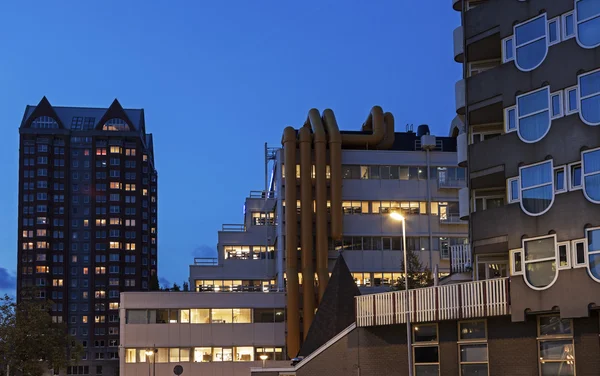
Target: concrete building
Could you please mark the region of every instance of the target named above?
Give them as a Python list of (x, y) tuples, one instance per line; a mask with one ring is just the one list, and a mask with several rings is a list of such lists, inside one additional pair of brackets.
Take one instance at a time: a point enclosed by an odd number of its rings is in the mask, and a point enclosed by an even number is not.
[[(337, 131), (342, 135), (377, 136), (363, 145), (342, 143), (338, 159), (325, 155), (327, 163), (320, 163), (323, 156), (307, 159), (306, 146), (299, 145), (298, 158), (289, 155), (289, 144), (283, 148), (265, 148), (267, 178), (265, 190), (251, 192), (244, 205), (243, 224), (223, 224), (218, 236), (217, 258), (196, 258), (190, 268), (190, 293), (169, 293), (123, 294), (121, 302), (121, 368), (126, 375), (148, 372), (149, 361), (144, 352), (158, 349), (156, 366), (166, 372), (178, 364), (204, 374), (217, 375), (249, 371), (250, 367), (260, 365), (260, 355), (267, 356), (267, 364), (296, 357), (311, 324), (316, 305), (326, 290), (325, 285), (334, 271), (335, 260), (343, 252), (351, 284), (355, 283), (364, 291), (389, 291), (402, 275), (402, 225), (390, 219), (389, 213), (396, 211), (405, 214), (407, 247), (419, 256), (423, 266), (432, 269), (437, 266), (442, 276), (450, 273), (449, 248), (467, 241), (467, 223), (458, 218), (458, 190), (466, 185), (464, 169), (457, 167), (456, 140), (452, 137), (437, 137), (430, 135), (427, 126), (421, 126), (418, 132), (394, 132), (393, 117), (376, 106), (362, 131)], [(289, 232), (304, 233), (304, 240), (293, 246), (292, 258), (304, 264), (304, 270), (295, 269), (296, 284), (291, 283), (289, 276), (290, 265), (289, 240), (297, 236)], [(203, 309), (208, 323), (181, 322), (181, 318)], [(336, 121), (329, 109), (323, 116), (312, 110), (313, 123), (328, 120), (330, 125)], [(274, 322), (264, 323), (263, 309), (275, 310)], [(232, 321), (221, 322), (221, 309), (233, 310)], [(159, 325), (157, 316), (173, 315), (173, 324)], [(331, 234), (335, 217), (341, 230), (337, 238)], [(301, 198), (288, 205), (285, 197), (295, 196)], [(236, 313), (245, 317), (243, 322), (235, 322)], [(306, 125), (298, 133), (306, 140)], [(310, 268), (313, 264), (324, 265), (326, 269)], [(312, 249), (306, 254), (302, 253), (303, 247)], [(209, 347), (212, 355), (203, 357)], [(290, 366), (287, 360), (278, 366)], [(295, 161), (286, 167), (285, 160)], [(138, 315), (142, 323), (133, 322)], [(338, 296), (337, 289), (329, 295)], [(236, 351), (245, 356), (236, 357)]]
[(79, 375), (116, 375), (118, 370), (119, 326), (119, 294), (123, 291), (148, 291), (150, 279), (157, 271), (157, 173), (154, 162), (153, 137), (146, 132), (144, 109), (123, 109), (117, 99), (107, 108), (55, 107), (44, 97), (37, 106), (27, 106), (19, 129), (20, 137), (18, 245), (18, 266), (17, 289), (19, 294), (33, 286), (39, 299), (51, 299), (54, 303), (51, 314), (53, 322), (67, 322), (69, 331), (85, 348), (84, 356), (77, 366), (55, 372)]
[[(355, 297), (356, 320), (294, 366), (271, 370), (253, 369), (253, 375), (376, 375), (387, 374), (408, 375), (409, 358), (415, 375), (597, 375), (600, 364), (600, 322), (598, 302), (600, 298), (600, 178), (600, 144), (596, 125), (600, 125), (600, 0), (518, 0), (452, 0), (452, 6), (461, 13), (461, 26), (454, 31), (455, 60), (463, 64), (463, 77), (456, 85), (456, 113), (450, 132), (457, 139), (458, 164), (468, 169), (468, 185), (459, 192), (460, 219), (469, 219), (469, 245), (451, 247), (451, 276), (438, 286), (402, 292), (380, 293)], [(408, 346), (406, 312), (412, 325)], [(451, 284), (464, 276), (473, 278), (471, 282)]]

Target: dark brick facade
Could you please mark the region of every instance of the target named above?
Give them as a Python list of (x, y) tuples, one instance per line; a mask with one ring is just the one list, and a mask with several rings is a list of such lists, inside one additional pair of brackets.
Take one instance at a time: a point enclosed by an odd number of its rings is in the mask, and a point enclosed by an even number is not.
[[(406, 330), (403, 324), (377, 327), (357, 328), (296, 370), (296, 376), (315, 376), (320, 375), (335, 376), (358, 375), (362, 376), (407, 375), (407, 367)], [(509, 316), (487, 318), (489, 366), (489, 376), (538, 376), (538, 357), (537, 320), (535, 316), (528, 316), (525, 322), (512, 322)], [(600, 319), (598, 311), (592, 311), (589, 318), (574, 319), (574, 335), (576, 371), (578, 376), (587, 376), (600, 375)], [(440, 376), (459, 376), (458, 321), (453, 321), (439, 322)], [(267, 373), (256, 373), (255, 376), (267, 376)]]

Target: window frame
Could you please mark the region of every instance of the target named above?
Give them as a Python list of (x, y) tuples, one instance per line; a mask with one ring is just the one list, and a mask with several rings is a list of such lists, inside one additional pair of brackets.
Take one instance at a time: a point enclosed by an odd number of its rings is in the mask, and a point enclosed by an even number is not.
[(577, 42), (580, 47), (586, 49), (592, 49), (596, 48), (600, 45), (600, 41), (596, 44), (592, 46), (585, 46), (580, 42), (579, 33), (579, 25), (592, 20), (596, 18), (600, 18), (600, 13), (586, 19), (584, 19), (580, 21), (577, 20), (577, 5), (581, 0), (574, 0), (573, 18), (574, 26), (574, 31), (576, 39)]
[[(551, 101), (552, 96), (549, 85), (521, 94), (517, 95), (515, 99), (515, 122), (517, 133), (522, 141), (526, 143), (532, 144), (537, 142), (541, 140), (549, 133), (552, 123), (553, 118), (552, 114), (552, 110)], [(545, 112), (548, 111), (549, 119), (549, 123), (545, 133), (538, 138), (534, 140), (525, 140), (521, 135), (520, 128), (520, 121), (523, 119)], [(548, 107), (544, 110), (539, 110), (535, 112), (528, 113), (522, 116), (519, 115), (519, 108), (518, 104), (520, 98), (536, 94), (542, 91), (547, 91), (548, 96), (547, 101)]]
[(596, 152), (600, 152), (600, 147), (598, 148), (585, 150), (581, 152), (581, 186), (584, 195), (587, 200), (595, 204), (600, 204), (600, 200), (595, 200), (590, 197), (587, 193), (585, 179), (586, 177), (596, 175), (600, 175), (600, 170), (593, 172), (585, 173), (584, 161), (584, 155), (589, 153)]
[(546, 363), (563, 363), (569, 360), (554, 360), (542, 359), (541, 354), (541, 343), (544, 342), (561, 341), (570, 340), (572, 345), (573, 353), (573, 359), (571, 360), (573, 363), (574, 374), (577, 375), (576, 368), (575, 343), (574, 342), (574, 324), (572, 319), (566, 319), (571, 321), (571, 334), (558, 334), (542, 336), (540, 329), (540, 319), (543, 317), (548, 317), (557, 316), (557, 314), (549, 314), (545, 315), (538, 315), (536, 318), (536, 328), (537, 326), (536, 338), (538, 361), (538, 372), (540, 376), (544, 376), (542, 373), (542, 369), (541, 364)]
[[(574, 10), (561, 15), (561, 37), (562, 41), (566, 41), (567, 40), (575, 37), (576, 33), (575, 28), (576, 30)], [(573, 32), (571, 35), (567, 35), (567, 17), (568, 17), (571, 16), (573, 21)]]
[[(523, 248), (518, 248), (520, 249), (513, 249), (509, 251), (509, 260), (510, 268), (509, 272), (511, 276), (515, 276), (520, 275), (524, 276), (524, 270), (523, 265), (524, 267), (523, 258)], [(516, 270), (516, 260), (515, 255), (519, 253), (521, 260), (521, 270), (519, 271)]]
[[(515, 132), (518, 130), (517, 115), (517, 107), (518, 106), (514, 105), (504, 109), (504, 125), (505, 133)], [(510, 111), (514, 111), (514, 118), (513, 116), (514, 124), (514, 128), (510, 128)]]
[[(520, 177), (518, 176), (516, 177), (508, 178), (507, 181), (507, 185), (506, 189), (507, 195), (507, 203), (509, 204), (516, 203), (520, 202), (521, 197), (520, 186)], [(517, 183), (517, 199), (513, 199), (512, 196), (513, 191), (512, 186), (512, 182), (513, 182), (516, 181)]]
[[(563, 90), (564, 92), (563, 98), (564, 102), (564, 116), (568, 116), (574, 114), (579, 113), (579, 94), (578, 85), (574, 85)], [(577, 107), (573, 110), (570, 110), (569, 103), (570, 105), (570, 100), (569, 93), (571, 92), (574, 91), (575, 93), (575, 107)]]
[[(554, 170), (553, 159), (548, 159), (550, 160), (546, 160), (532, 164), (519, 167), (519, 194), (521, 210), (527, 215), (535, 217), (543, 215), (551, 209), (555, 200), (555, 196), (554, 187), (555, 187), (554, 180)], [(549, 185), (552, 187), (552, 199), (550, 203), (546, 209), (539, 213), (531, 213), (527, 211), (524, 207), (523, 202), (523, 197), (522, 190), (531, 190)], [(522, 170), (544, 164), (550, 163), (551, 179), (549, 183), (538, 184), (525, 188), (522, 187), (522, 180), (521, 178), (522, 174)]]
[[(513, 54), (515, 65), (520, 71), (525, 72), (529, 72), (534, 70), (538, 68), (545, 60), (547, 56), (548, 52), (549, 41), (548, 30), (548, 21), (546, 12), (539, 15), (534, 17), (533, 17), (513, 26)], [(545, 39), (546, 43), (545, 53), (539, 64), (538, 64), (532, 68), (527, 69), (523, 69), (519, 66), (518, 61), (516, 58), (517, 50), (518, 49), (541, 40), (542, 38)], [(519, 46), (517, 46), (516, 36), (517, 32), (517, 28), (521, 27), (529, 23), (535, 22), (539, 17), (545, 19), (544, 28), (545, 33), (543, 37), (539, 37), (528, 41)]]
[[(505, 63), (509, 62), (514, 61), (515, 57), (514, 55), (515, 53), (515, 49), (514, 42), (515, 44), (514, 35), (505, 38), (501, 40), (502, 46), (501, 44), (502, 56), (502, 63)], [(512, 45), (510, 49), (507, 48), (507, 42), (508, 42), (511, 41)], [(509, 58), (506, 53), (508, 51), (512, 52), (510, 53), (513, 55)]]
[[(582, 190), (583, 188), (583, 168), (581, 160), (579, 161), (573, 162), (568, 164), (568, 187), (569, 191)], [(581, 171), (581, 180), (579, 185), (573, 185), (572, 183), (573, 175), (572, 171), (575, 166), (576, 168), (578, 164)]]
[[(422, 365), (424, 366), (433, 365), (437, 365), (438, 369), (438, 376), (440, 376), (441, 372), (440, 366), (441, 362), (440, 357), (440, 349), (439, 342), (440, 338), (439, 327), (439, 323), (435, 322), (435, 323), (421, 323), (411, 326), (412, 343), (412, 347), (411, 351), (413, 363), (413, 373), (416, 374), (417, 367)], [(417, 364), (415, 360), (415, 347), (437, 347), (438, 355), (438, 361), (434, 363), (421, 363)], [(420, 326), (435, 326), (436, 330), (436, 341), (420, 342), (415, 341), (415, 330)]]
[[(562, 31), (561, 16), (558, 16), (551, 19), (547, 20), (547, 46), (549, 47), (553, 45), (555, 45), (561, 42), (562, 42)], [(556, 23), (556, 30), (557, 40), (553, 42), (550, 39), (550, 28), (552, 23)]]
[[(570, 244), (571, 252), (572, 268), (587, 268), (588, 263), (587, 248), (587, 238), (581, 238), (579, 239), (574, 239), (570, 241), (571, 245)], [(577, 260), (577, 244), (580, 244), (579, 243), (583, 244), (584, 263), (578, 263)]]
[(588, 274), (594, 281), (600, 283), (600, 279), (593, 275), (591, 271), (589, 259), (591, 254), (592, 255), (600, 255), (600, 249), (595, 251), (590, 252), (589, 247), (589, 238), (588, 233), (591, 231), (596, 231), (600, 230), (600, 227), (594, 227), (590, 228), (586, 228), (585, 231), (585, 237), (584, 250), (586, 265), (587, 263)]
[[(556, 245), (558, 257), (557, 262), (557, 270), (562, 270), (571, 269), (571, 253), (570, 246), (571, 242), (569, 241), (564, 241), (560, 242), (557, 242)], [(566, 251), (567, 265), (563, 266), (560, 265), (561, 260), (560, 259), (560, 247), (562, 246), (566, 246)]]
[[(568, 181), (567, 176), (568, 174), (566, 170), (566, 165), (562, 165), (554, 167), (553, 172), (554, 176), (553, 181), (554, 179), (554, 194), (559, 194), (563, 193), (568, 192)], [(562, 169), (563, 171), (563, 188), (559, 190), (557, 190), (556, 185), (556, 172)]]
[[(462, 366), (474, 364), (475, 365), (485, 364), (487, 367), (487, 373), (489, 376), (489, 357), (488, 334), (488, 330), (487, 319), (481, 319), (461, 320), (457, 322), (457, 330), (458, 334), (457, 341), (458, 356), (459, 370), (459, 375), (462, 376)], [(461, 350), (463, 346), (469, 346), (472, 345), (486, 345), (486, 362), (463, 362), (461, 359)], [(461, 324), (475, 322), (480, 322), (483, 321), (485, 329), (485, 333), (484, 338), (470, 339), (461, 339)]]
[[(563, 92), (564, 91), (560, 90), (549, 94), (551, 95), (550, 96), (549, 106), (550, 114), (550, 121), (560, 118), (564, 116), (564, 111)], [(559, 109), (559, 113), (556, 115), (554, 115), (553, 108), (553, 99), (554, 97), (558, 97)]]
[[(558, 257), (557, 234), (549, 234), (551, 235), (546, 235), (523, 239), (521, 240), (522, 244), (523, 254), (522, 252), (523, 278), (528, 287), (534, 290), (538, 291), (542, 291), (547, 289), (553, 286), (558, 278), (559, 272), (558, 268), (559, 262)], [(556, 264), (556, 270), (554, 274), (554, 279), (547, 286), (541, 287), (536, 287), (531, 284), (528, 280), (526, 274), (527, 264), (544, 262), (553, 260)], [(526, 250), (525, 243), (527, 242), (547, 238), (554, 238), (554, 257), (549, 257), (533, 260), (526, 261), (525, 248)]]
[[(582, 111), (582, 101), (593, 97), (600, 96), (600, 91), (582, 98), (581, 93), (581, 79), (587, 76), (595, 74), (600, 74), (600, 68), (581, 74), (577, 76), (577, 100), (579, 116), (581, 121), (590, 126), (596, 126), (600, 125), (600, 121), (596, 123), (590, 122), (584, 119)], [(600, 43), (596, 46), (596, 47), (600, 46)]]

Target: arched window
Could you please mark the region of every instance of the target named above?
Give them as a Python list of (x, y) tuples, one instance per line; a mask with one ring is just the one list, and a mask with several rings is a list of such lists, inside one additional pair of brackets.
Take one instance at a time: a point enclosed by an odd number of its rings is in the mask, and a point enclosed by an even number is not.
[(556, 242), (556, 235), (548, 235), (550, 236), (537, 237), (523, 240), (523, 255), (524, 273), (525, 281), (529, 287), (538, 290), (542, 290), (550, 287), (556, 280), (558, 276)]
[(549, 131), (551, 123), (550, 102), (550, 89), (547, 85), (546, 87), (524, 94), (517, 96), (516, 101), (516, 124), (518, 134), (521, 140), (527, 143), (533, 143), (538, 141), (544, 137)]
[(118, 118), (114, 118), (109, 120), (104, 124), (102, 129), (106, 131), (128, 131), (131, 129), (130, 128), (127, 123), (123, 120)]
[(541, 65), (547, 55), (548, 49), (547, 33), (548, 27), (547, 17), (545, 13), (520, 24), (514, 26), (514, 32), (515, 63), (518, 69), (522, 71), (530, 71), (535, 69)]
[(576, 38), (578, 43), (581, 47), (591, 49), (600, 46), (600, 0), (575, 0), (576, 28)]
[(30, 124), (32, 128), (53, 129), (59, 128), (59, 126), (55, 119), (51, 117), (47, 116), (41, 116), (37, 118)]
[(585, 197), (591, 202), (598, 204), (600, 203), (600, 148), (594, 149), (582, 152), (583, 187)]
[(553, 160), (546, 161), (527, 166), (520, 167), (519, 175), (520, 187), (520, 204), (523, 211), (530, 216), (538, 216), (543, 214), (550, 209), (554, 201)]
[(595, 281), (600, 282), (600, 228), (595, 228), (591, 229), (587, 229), (586, 232), (587, 241), (588, 265), (588, 270), (591, 276)]
[[(578, 76), (578, 88), (579, 92), (578, 95), (579, 99), (580, 117), (583, 122), (589, 125), (600, 125), (600, 70), (597, 70)], [(600, 36), (600, 26), (598, 32)], [(598, 4), (600, 4), (600, 0), (598, 0)]]

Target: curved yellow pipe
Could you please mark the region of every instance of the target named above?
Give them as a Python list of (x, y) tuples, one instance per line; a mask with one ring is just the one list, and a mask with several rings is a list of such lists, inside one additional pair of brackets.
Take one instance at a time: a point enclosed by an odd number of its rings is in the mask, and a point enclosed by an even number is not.
[(299, 351), (300, 345), (299, 289), (297, 251), (297, 220), (296, 177), (296, 132), (294, 128), (290, 127), (285, 127), (283, 135), (282, 142), (284, 150), (284, 167), (286, 179), (285, 184), (285, 200), (286, 204), (285, 213), (285, 225), (286, 233), (285, 240), (286, 258), (287, 292), (286, 296), (287, 302), (287, 351), (290, 358), (296, 357)]
[(377, 149), (387, 150), (391, 148), (394, 142), (395, 138), (395, 131), (394, 116), (389, 112), (384, 113), (384, 139), (377, 145)]
[(326, 288), (329, 276), (328, 271), (328, 255), (327, 208), (327, 197), (326, 166), (327, 162), (326, 153), (327, 137), (318, 109), (310, 109), (307, 121), (312, 126), (314, 147), (315, 151), (315, 164), (316, 218), (316, 267), (319, 284), (318, 289), (320, 303)]
[(301, 226), (301, 255), (303, 283), (302, 287), (303, 293), (303, 334), (305, 339), (313, 320), (315, 308), (314, 274), (313, 245), (313, 206), (312, 183), (311, 177), (312, 173), (312, 151), (311, 145), (312, 141), (310, 127), (304, 125), (299, 131), (300, 165)]
[(382, 108), (379, 106), (374, 106), (371, 111), (363, 127), (366, 130), (373, 129), (372, 134), (342, 134), (341, 138), (343, 146), (356, 146), (370, 148), (374, 148), (383, 140), (385, 131), (384, 126), (384, 114)]
[(335, 240), (340, 240), (342, 236), (342, 183), (341, 150), (343, 138), (340, 133), (334, 113), (330, 108), (323, 111), (323, 123), (328, 133), (330, 153), (331, 187), (331, 237)]

